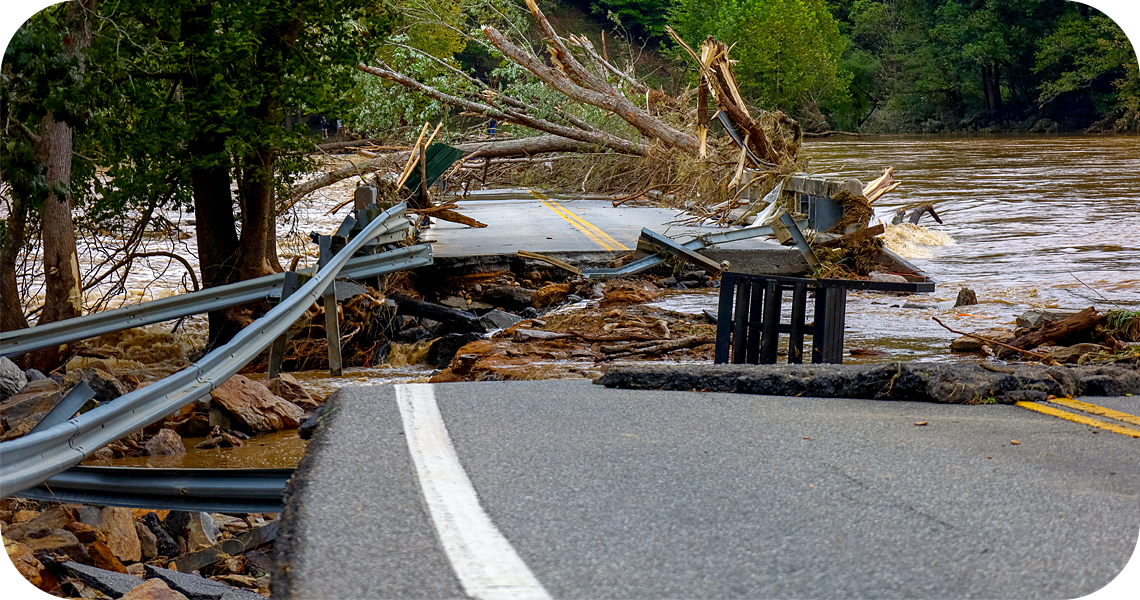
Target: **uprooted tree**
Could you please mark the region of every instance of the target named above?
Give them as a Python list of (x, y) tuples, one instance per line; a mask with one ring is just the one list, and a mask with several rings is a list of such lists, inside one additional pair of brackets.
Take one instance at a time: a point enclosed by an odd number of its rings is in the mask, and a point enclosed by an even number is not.
[[(485, 26), (469, 41), (482, 44), (504, 59), (505, 69), (517, 77), (516, 85), (491, 85), (437, 58), (439, 65), (459, 78), (458, 89), (446, 91), (425, 84), (382, 62), (377, 66), (358, 64), (359, 71), (375, 75), (472, 114), (516, 124), (546, 134), (513, 140), (460, 146), (467, 158), (525, 156), (553, 152), (607, 152), (629, 158), (622, 178), (610, 178), (611, 187), (637, 190), (641, 194), (657, 188), (683, 200), (699, 199), (699, 204), (708, 205), (734, 199), (745, 165), (770, 176), (753, 178), (753, 182), (767, 182), (769, 187), (794, 169), (801, 136), (799, 125), (781, 112), (764, 112), (749, 108), (739, 92), (725, 45), (709, 37), (697, 52), (673, 36), (696, 63), (701, 85), (674, 98), (637, 80), (631, 68), (620, 67), (583, 35), (560, 36), (533, 0), (526, 4), (544, 37), (550, 60), (541, 59), (526, 40), (513, 39), (493, 26)], [(295, 187), (290, 195), (295, 199), (333, 182), (392, 164), (391, 157), (380, 157), (333, 171)], [(710, 99), (726, 114), (735, 134), (718, 137), (709, 135)], [(534, 88), (517, 82), (541, 85), (543, 94), (533, 94)]]

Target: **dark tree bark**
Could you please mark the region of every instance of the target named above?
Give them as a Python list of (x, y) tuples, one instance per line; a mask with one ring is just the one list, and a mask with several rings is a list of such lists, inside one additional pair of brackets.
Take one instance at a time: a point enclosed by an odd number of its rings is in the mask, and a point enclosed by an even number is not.
[[(44, 324), (80, 316), (82, 309), (82, 296), (70, 191), (72, 165), (73, 135), (72, 127), (66, 122), (56, 120), (49, 110), (41, 121), (37, 157), (46, 167), (46, 183), (49, 191), (41, 213), (41, 228), (45, 285), (44, 308), (37, 323)], [(66, 26), (69, 34), (65, 43), (65, 55), (79, 60), (79, 73), (85, 68), (83, 58), (91, 40), (90, 10), (94, 9), (94, 0), (71, 0), (66, 9)], [(59, 346), (34, 352), (30, 360), (33, 367), (48, 373), (60, 366), (66, 358)]]
[[(235, 225), (234, 202), (230, 188), (230, 163), (223, 139), (209, 124), (211, 120), (208, 112), (215, 103), (212, 83), (220, 65), (206, 61), (195, 63), (183, 79), (182, 87), (188, 107), (202, 107), (189, 110), (189, 119), (200, 123), (187, 143), (187, 153), (193, 162), (190, 171), (190, 183), (194, 198), (199, 265), (202, 284), (205, 288), (220, 286), (234, 281), (237, 273), (239, 241)], [(208, 44), (212, 29), (213, 3), (206, 2), (186, 9), (181, 16), (181, 43), (191, 47)], [(241, 324), (230, 317), (227, 310), (209, 312), (209, 338), (211, 347), (225, 342), (240, 330)]]
[(0, 243), (0, 331), (6, 332), (28, 327), (28, 323), (24, 315), (16, 275), (16, 263), (25, 238), (27, 208), (20, 197), (13, 195), (11, 212), (7, 218), (7, 234)]

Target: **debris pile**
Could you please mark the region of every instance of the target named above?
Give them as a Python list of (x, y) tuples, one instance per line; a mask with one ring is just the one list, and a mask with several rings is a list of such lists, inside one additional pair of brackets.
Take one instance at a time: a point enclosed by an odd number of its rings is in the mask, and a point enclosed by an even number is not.
[(967, 333), (947, 329), (962, 336), (951, 343), (950, 350), (959, 353), (976, 353), (1003, 359), (1027, 359), (1049, 364), (1111, 362), (1140, 362), (1140, 313), (1133, 311), (1098, 312), (1093, 306), (1082, 310), (1072, 309), (1032, 309), (1018, 316), (1015, 329), (1001, 327)]
[[(548, 105), (529, 97), (517, 96), (464, 73), (465, 91), (450, 95), (387, 66), (357, 65), (359, 70), (396, 83), (435, 100), (462, 109), (466, 115), (481, 115), (502, 124), (514, 123), (548, 135), (485, 143), (480, 146), (456, 145), (465, 155), (459, 168), (479, 172), (486, 185), (492, 159), (505, 159), (520, 171), (513, 174), (515, 183), (525, 183), (528, 168), (550, 185), (585, 191), (620, 191), (614, 202), (625, 202), (653, 196), (675, 206), (715, 207), (726, 212), (734, 208), (742, 191), (752, 186), (761, 196), (774, 187), (779, 179), (794, 172), (802, 134), (799, 124), (780, 112), (765, 112), (750, 108), (740, 95), (726, 45), (711, 39), (701, 46), (700, 55), (685, 45), (701, 72), (701, 85), (674, 97), (651, 88), (597, 50), (585, 36), (561, 37), (533, 0), (526, 2), (547, 43), (548, 61), (530, 51), (530, 44), (487, 26), (482, 29), (486, 40), (474, 40), (518, 66), (525, 75), (562, 95), (562, 101)], [(392, 164), (379, 157), (354, 165), (352, 170), (297, 187), (293, 198), (341, 178)], [(599, 109), (613, 118), (607, 122), (590, 119)], [(725, 134), (718, 138), (708, 124), (719, 122)], [(720, 111), (710, 116), (710, 97)], [(552, 152), (573, 152), (569, 155), (538, 157)], [(551, 160), (560, 160), (557, 175), (551, 167)]]

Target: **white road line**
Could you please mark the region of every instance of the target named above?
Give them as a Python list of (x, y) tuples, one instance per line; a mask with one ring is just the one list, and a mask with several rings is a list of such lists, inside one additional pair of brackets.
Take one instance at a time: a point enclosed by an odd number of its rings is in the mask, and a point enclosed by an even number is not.
[(408, 445), (437, 534), (459, 580), (468, 595), (481, 600), (513, 600), (550, 599), (549, 595), (481, 507), (477, 494), (459, 460), (437, 405), (432, 386), (428, 384), (397, 384), (396, 395)]

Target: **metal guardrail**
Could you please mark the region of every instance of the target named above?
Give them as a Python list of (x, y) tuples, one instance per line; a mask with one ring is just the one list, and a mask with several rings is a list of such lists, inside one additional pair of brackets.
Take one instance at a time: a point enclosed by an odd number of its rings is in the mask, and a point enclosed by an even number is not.
[[(695, 251), (710, 247), (719, 244), (773, 234), (772, 228), (768, 226), (750, 227), (718, 233), (708, 234), (678, 245), (688, 250)], [(622, 267), (616, 268), (604, 268), (582, 269), (582, 277), (594, 279), (602, 279), (614, 277), (621, 277), (635, 274), (666, 262), (671, 257), (660, 254), (655, 254), (650, 256), (634, 261)]]
[(307, 311), (309, 307), (337, 277), (355, 252), (373, 239), (388, 233), (397, 227), (396, 219), (402, 220), (406, 205), (402, 203), (382, 213), (370, 223), (305, 284), (262, 317), (239, 332), (232, 340), (181, 371), (53, 427), (10, 441), (0, 443), (0, 497), (7, 497), (36, 485), (78, 464), (96, 450), (175, 411), (210, 392), (258, 355)]
[[(34, 350), (125, 329), (171, 320), (190, 315), (203, 313), (255, 301), (281, 297), (284, 273), (276, 274), (110, 310), (98, 312), (75, 318), (8, 332), (0, 333), (0, 356), (12, 357)], [(376, 271), (385, 267), (391, 253), (352, 258), (342, 274), (354, 278), (378, 275), (388, 271)], [(375, 243), (390, 243), (406, 238), (410, 224), (401, 218), (390, 231), (383, 233)], [(416, 256), (421, 259), (425, 252), (430, 256), (430, 250), (417, 249), (397, 256)], [(311, 267), (298, 272), (310, 274), (314, 271)]]
[(201, 469), (81, 466), (71, 468), (49, 479), (41, 485), (21, 491), (21, 497), (41, 500), (139, 508), (190, 510), (213, 512), (280, 512), (282, 505), (282, 491), (295, 469)]

